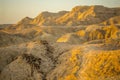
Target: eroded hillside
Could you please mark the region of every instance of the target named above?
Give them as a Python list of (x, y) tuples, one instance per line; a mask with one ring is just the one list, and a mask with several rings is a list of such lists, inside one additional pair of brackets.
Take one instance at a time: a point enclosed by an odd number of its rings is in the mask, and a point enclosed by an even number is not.
[(43, 12), (39, 15), (36, 17), (32, 19), (32, 18), (27, 17), (23, 19), (16, 24), (7, 25), (3, 25), (0, 29), (0, 80), (120, 80), (120, 18), (119, 20), (120, 12), (120, 8), (109, 8), (102, 6), (76, 6), (70, 11), (61, 11), (57, 13)]

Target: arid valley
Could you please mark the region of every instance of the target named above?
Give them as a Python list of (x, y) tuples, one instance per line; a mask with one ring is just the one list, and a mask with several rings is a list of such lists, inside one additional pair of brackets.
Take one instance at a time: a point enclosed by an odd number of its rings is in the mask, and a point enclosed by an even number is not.
[(117, 7), (111, 8), (99, 5), (94, 5), (90, 6), (76, 6), (71, 9), (71, 11), (60, 11), (57, 13), (47, 12), (47, 11), (40, 13), (37, 17), (33, 18), (26, 17), (19, 21), (15, 24), (6, 24), (0, 25), (0, 80), (120, 80), (120, 7)]

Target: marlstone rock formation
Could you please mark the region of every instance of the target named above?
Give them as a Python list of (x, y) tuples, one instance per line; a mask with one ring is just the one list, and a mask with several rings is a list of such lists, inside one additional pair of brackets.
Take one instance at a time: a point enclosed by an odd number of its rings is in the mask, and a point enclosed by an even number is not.
[(78, 6), (74, 7), (71, 11), (61, 11), (57, 13), (43, 12), (39, 15), (36, 17), (32, 19), (32, 18), (27, 17), (23, 19), (16, 24), (0, 25), (0, 80), (120, 80), (120, 8), (108, 8), (103, 6), (99, 6), (97, 5), (95, 6)]
[[(93, 6), (78, 6), (74, 7), (71, 11), (61, 11), (57, 13), (45, 12), (43, 12), (39, 15), (33, 19), (27, 17), (21, 20), (18, 24), (22, 23), (27, 24), (35, 24), (39, 25), (54, 26), (52, 25), (57, 26), (55, 25), (59, 26), (61, 25), (62, 26), (73, 26), (82, 25), (99, 24), (103, 22), (108, 20), (113, 17), (120, 16), (120, 8), (109, 8), (102, 6), (97, 5)], [(118, 22), (118, 21), (114, 20), (117, 22)], [(118, 18), (116, 19), (118, 20)]]

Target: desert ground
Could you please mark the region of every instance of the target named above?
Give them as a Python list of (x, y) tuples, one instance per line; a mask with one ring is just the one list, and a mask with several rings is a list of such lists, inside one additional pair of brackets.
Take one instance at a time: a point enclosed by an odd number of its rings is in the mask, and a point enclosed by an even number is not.
[(96, 6), (77, 6), (71, 9), (71, 11), (61, 11), (57, 13), (45, 12), (40, 13), (39, 15), (34, 18), (25, 17), (20, 21), (16, 24), (0, 25), (0, 80), (120, 80), (120, 8), (118, 7), (114, 8), (110, 8), (102, 6), (94, 5)]

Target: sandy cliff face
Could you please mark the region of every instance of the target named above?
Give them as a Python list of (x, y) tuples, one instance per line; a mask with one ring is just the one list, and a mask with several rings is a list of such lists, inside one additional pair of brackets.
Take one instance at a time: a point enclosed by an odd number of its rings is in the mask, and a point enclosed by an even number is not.
[(27, 24), (31, 23), (33, 19), (28, 17), (23, 18), (21, 21), (20, 21), (16, 24)]
[(59, 17), (69, 12), (67, 11), (61, 11), (57, 13), (43, 12), (34, 19), (32, 23), (34, 24), (43, 25), (56, 25), (55, 20)]
[(120, 15), (119, 8), (109, 8), (102, 6), (97, 5), (95, 6), (77, 6), (73, 8), (70, 12), (66, 11), (64, 11), (56, 13), (44, 12), (37, 16), (32, 22), (33, 24), (46, 25), (66, 25), (70, 26), (75, 25), (73, 26), (78, 25), (83, 25), (94, 24), (98, 24), (113, 17), (118, 16)]
[[(120, 8), (108, 8), (103, 6), (97, 5), (93, 6), (78, 6), (74, 7), (71, 11), (61, 11), (57, 13), (48, 12), (46, 11), (41, 13), (36, 17), (32, 19), (33, 18), (26, 17), (17, 23), (20, 24), (34, 24), (38, 25), (53, 26), (61, 26), (59, 25), (64, 26), (62, 25), (67, 26), (72, 26), (85, 25), (98, 24), (103, 23), (103, 22), (107, 24), (108, 22), (108, 24), (112, 22), (109, 22), (111, 21), (111, 18), (113, 18), (112, 20), (119, 23), (118, 18), (118, 17), (116, 18), (118, 19), (114, 18), (117, 17), (115, 16), (120, 16)], [(110, 19), (110, 21), (108, 20)]]
[(113, 9), (101, 6), (78, 6), (74, 8), (73, 7), (72, 11), (65, 15), (61, 17), (57, 20), (57, 22), (63, 24), (64, 23), (70, 25), (83, 25), (81, 24), (85, 25), (92, 24), (97, 24), (104, 21), (104, 20), (108, 20), (108, 19), (117, 15), (120, 15), (117, 10), (113, 8)]
[(107, 25), (114, 24), (120, 24), (120, 16), (117, 16), (113, 17), (103, 22), (103, 24)]
[(44, 12), (39, 15), (33, 19), (27, 17), (23, 19), (16, 24), (3, 27), (4, 25), (0, 29), (0, 80), (120, 80), (120, 29), (119, 8), (109, 8), (101, 6), (75, 6), (70, 12), (66, 11), (62, 11), (57, 13)]

